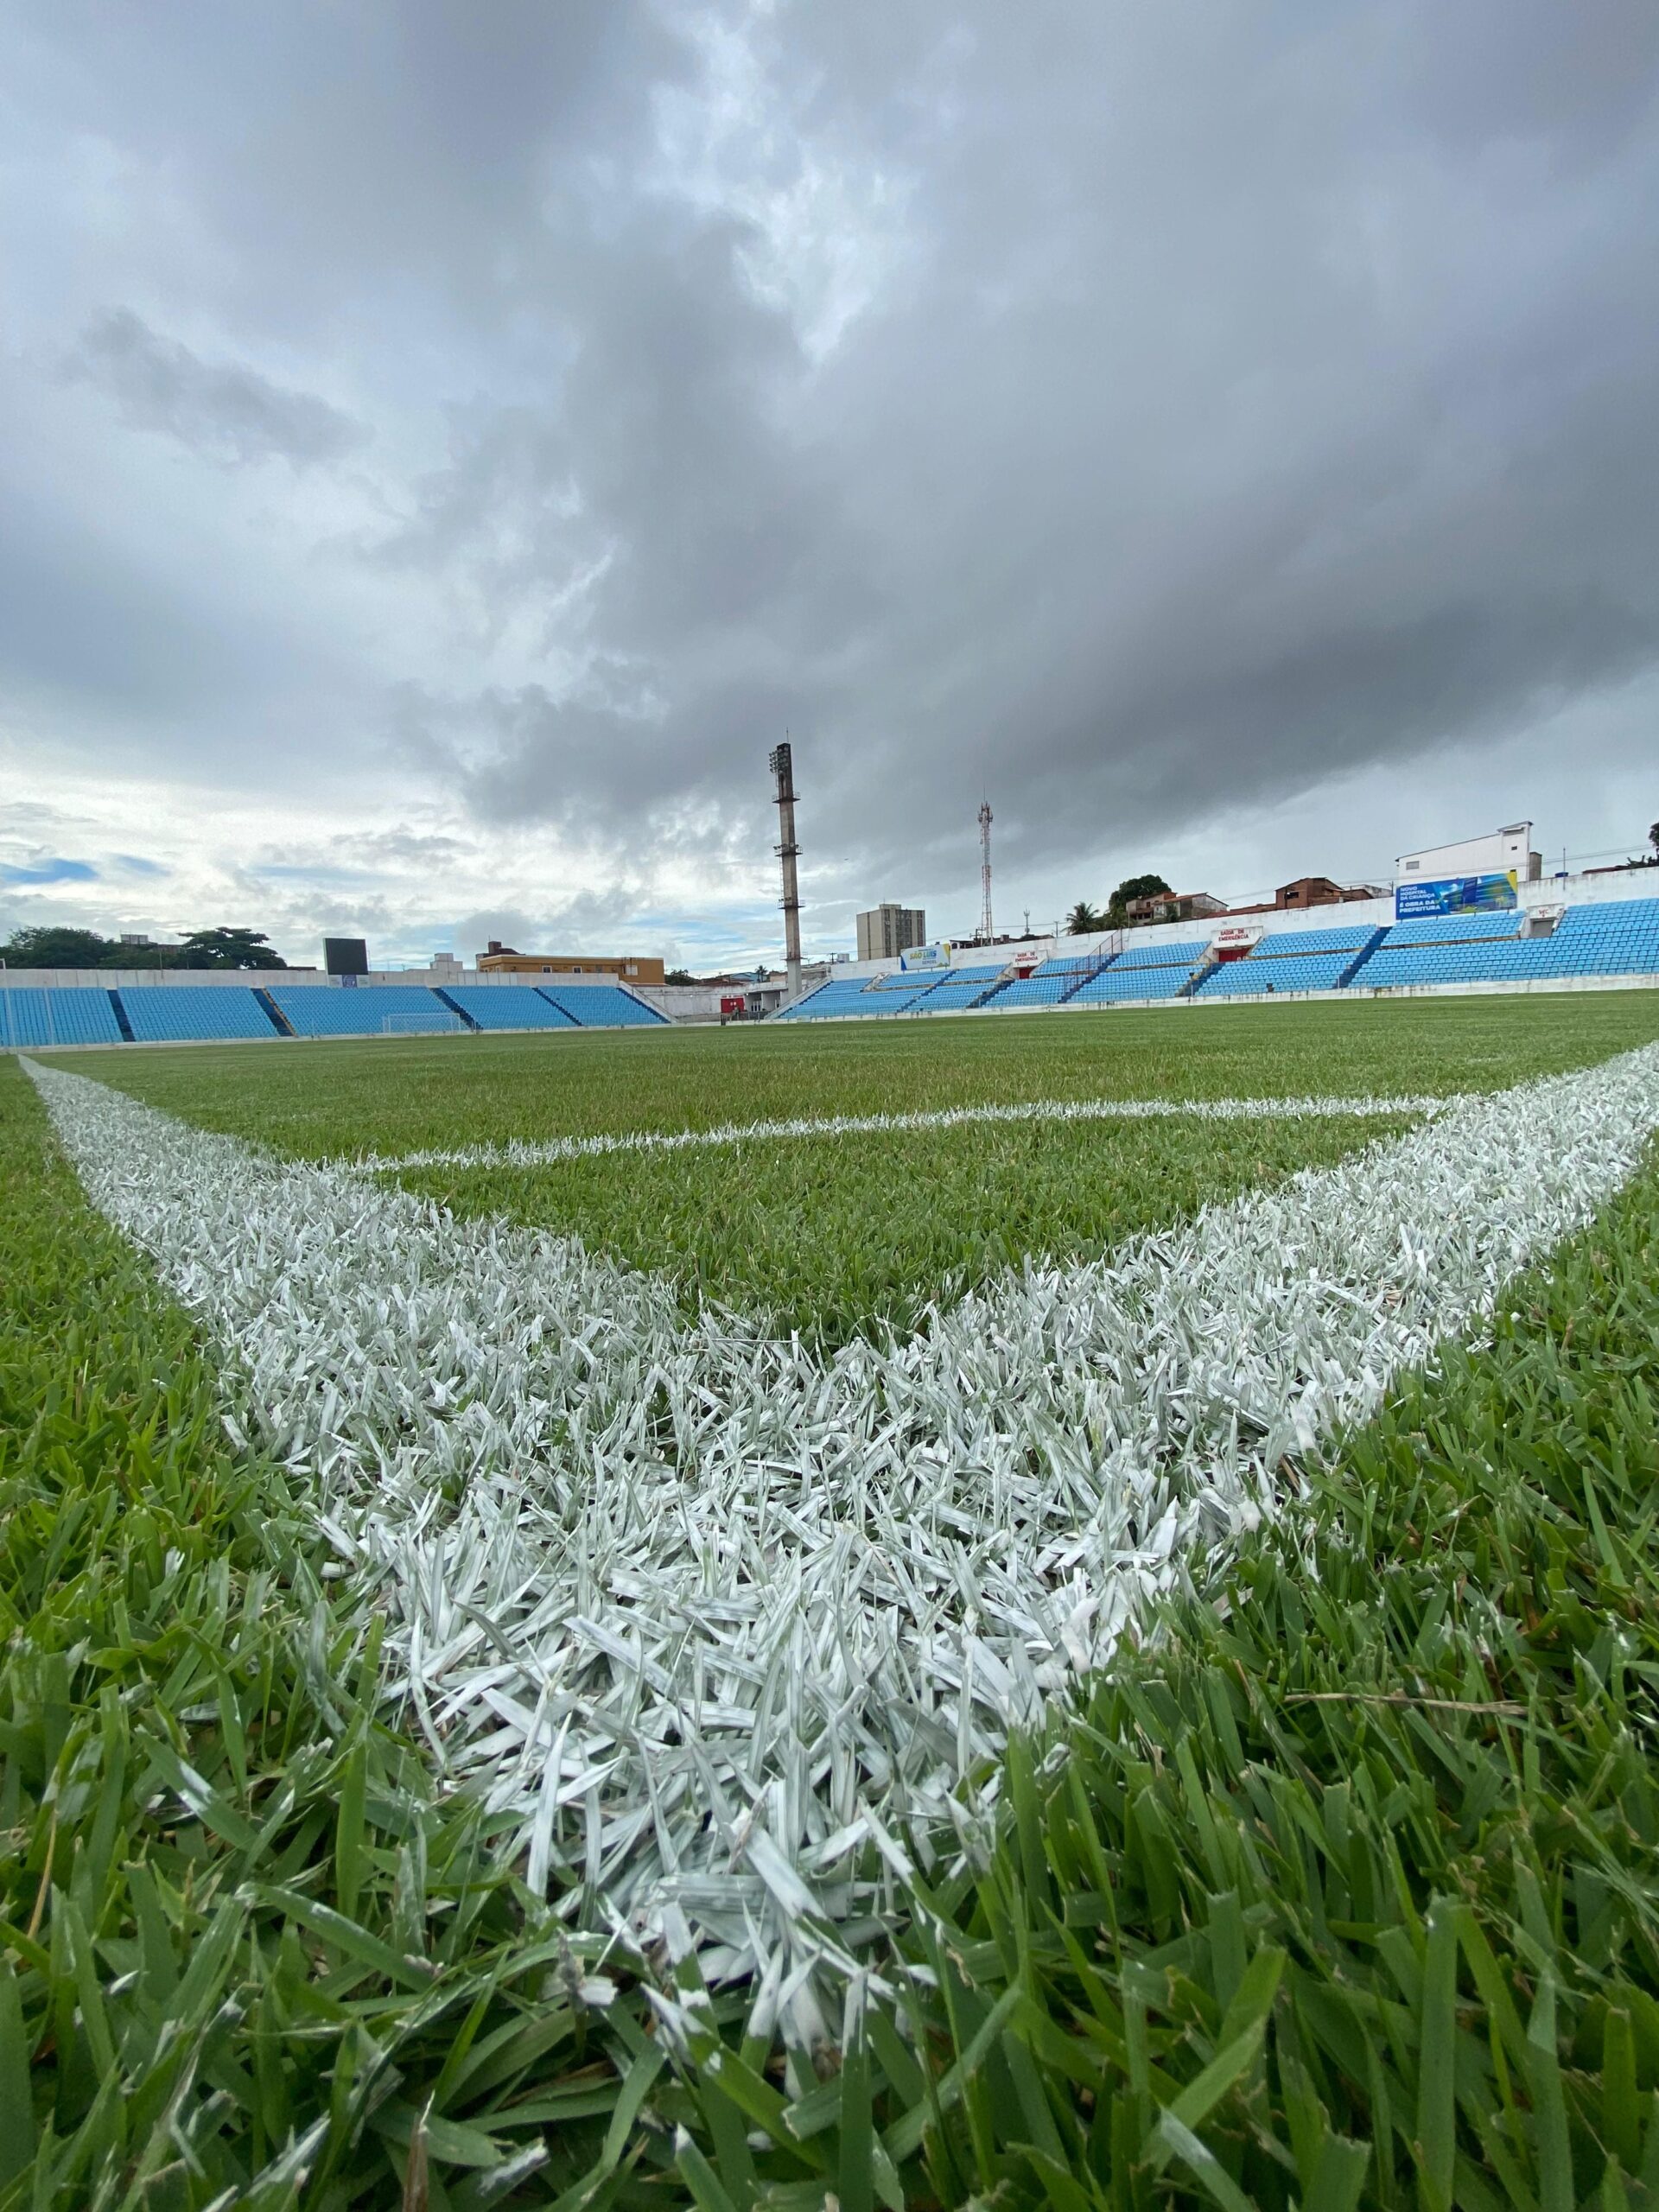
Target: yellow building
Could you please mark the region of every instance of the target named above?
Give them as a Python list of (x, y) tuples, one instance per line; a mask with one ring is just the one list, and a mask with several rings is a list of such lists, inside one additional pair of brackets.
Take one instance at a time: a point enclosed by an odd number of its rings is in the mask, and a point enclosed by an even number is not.
[(492, 939), (487, 950), (476, 957), (478, 972), (520, 974), (529, 976), (562, 976), (612, 979), (632, 984), (662, 985), (665, 979), (664, 963), (660, 957), (631, 957), (525, 955)]

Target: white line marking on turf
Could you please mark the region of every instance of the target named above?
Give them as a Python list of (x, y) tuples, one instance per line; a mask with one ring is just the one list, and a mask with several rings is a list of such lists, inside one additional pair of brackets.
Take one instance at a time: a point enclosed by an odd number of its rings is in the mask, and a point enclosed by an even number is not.
[(560, 1862), (583, 1876), (588, 1899), (671, 1936), (695, 1921), (715, 1974), (765, 1967), (762, 1995), (790, 1974), (797, 2034), (812, 2031), (810, 1962), (847, 1954), (834, 1927), (880, 1910), (912, 1849), (975, 1830), (1007, 1732), (1078, 1670), (1098, 1665), (1152, 1593), (1209, 1574), (1270, 1499), (1276, 1463), (1374, 1409), (1391, 1379), (1448, 1335), (1478, 1327), (1503, 1281), (1587, 1222), (1630, 1174), (1659, 1116), (1659, 1046), (1594, 1068), (1457, 1105), (1408, 1133), (1095, 1261), (1004, 1275), (903, 1343), (854, 1343), (828, 1363), (728, 1314), (684, 1323), (672, 1288), (556, 1238), (490, 1222), (465, 1222), (341, 1168), (285, 1163), (177, 1123), (82, 1077), (30, 1067), (87, 1189), (229, 1354), (245, 1414), (315, 1491), (317, 1512), (365, 1605), (385, 1608), (397, 1681), (441, 1766), (513, 1814), (533, 1883)]
[(612, 1154), (667, 1152), (779, 1141), (941, 1130), (978, 1125), (1085, 1122), (1179, 1118), (1222, 1122), (1337, 1117), (1426, 1118), (1459, 1102), (1456, 1096), (1224, 1098), (1208, 1100), (1047, 1100), (868, 1115), (790, 1118), (664, 1132), (622, 1132), (415, 1150), (399, 1156), (362, 1155), (349, 1163), (360, 1173), (397, 1173), (430, 1167), (524, 1168)]

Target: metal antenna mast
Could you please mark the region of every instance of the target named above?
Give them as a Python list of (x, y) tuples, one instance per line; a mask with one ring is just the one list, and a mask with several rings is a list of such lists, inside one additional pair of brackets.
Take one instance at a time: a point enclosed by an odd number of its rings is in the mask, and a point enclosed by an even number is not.
[(990, 835), (993, 815), (988, 800), (982, 802), (978, 813), (982, 850), (982, 907), (981, 934), (982, 942), (988, 944), (993, 942), (992, 879)]
[(774, 776), (776, 803), (779, 810), (779, 841), (775, 849), (782, 861), (782, 906), (785, 917), (787, 995), (791, 1001), (799, 995), (802, 986), (802, 963), (799, 918), (800, 907), (797, 862), (800, 849), (796, 837), (791, 747), (787, 741), (771, 751), (768, 766)]

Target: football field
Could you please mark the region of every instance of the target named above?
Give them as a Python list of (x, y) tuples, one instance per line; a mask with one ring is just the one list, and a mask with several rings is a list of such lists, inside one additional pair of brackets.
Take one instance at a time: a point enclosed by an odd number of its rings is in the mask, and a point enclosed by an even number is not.
[(419, 2167), (431, 2202), (1573, 2202), (1607, 2173), (1659, 2184), (1659, 1804), (1648, 1774), (1653, 1630), (1659, 993), (854, 1025), (83, 1052), (5, 1070), (6, 1884), (0, 2094), (27, 2122), (31, 2187), (73, 2201), (73, 2158), (200, 2169), (181, 2200), (382, 2202)]

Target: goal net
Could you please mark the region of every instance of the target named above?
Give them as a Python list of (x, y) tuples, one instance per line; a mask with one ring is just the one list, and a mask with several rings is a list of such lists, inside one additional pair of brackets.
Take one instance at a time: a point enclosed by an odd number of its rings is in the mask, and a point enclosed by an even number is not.
[(412, 1033), (454, 1033), (462, 1032), (465, 1027), (459, 1016), (451, 1012), (434, 1011), (385, 1014), (382, 1017), (382, 1034)]

